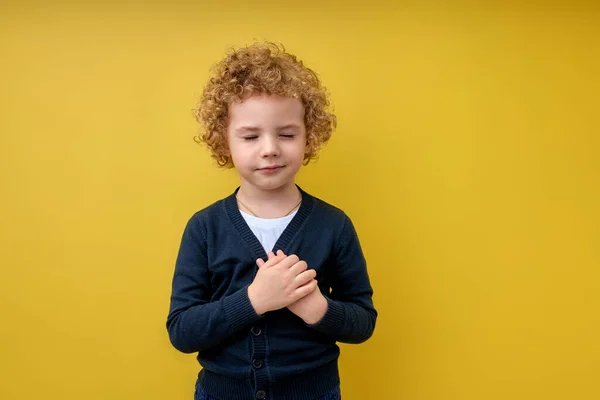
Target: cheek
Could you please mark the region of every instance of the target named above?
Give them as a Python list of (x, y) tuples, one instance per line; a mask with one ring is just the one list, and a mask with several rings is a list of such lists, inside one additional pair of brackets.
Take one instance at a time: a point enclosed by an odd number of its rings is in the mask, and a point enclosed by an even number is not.
[(243, 164), (243, 157), (240, 157), (240, 153), (238, 150), (237, 152), (235, 148), (231, 148), (229, 152), (229, 156), (234, 164), (237, 166)]
[(286, 152), (291, 155), (297, 156), (297, 155), (305, 152), (306, 147), (302, 141), (298, 141), (296, 142), (287, 144)]
[(245, 159), (248, 157), (244, 157), (244, 153), (238, 150), (239, 151), (235, 151), (235, 149), (231, 154), (232, 161), (233, 159), (235, 163), (240, 165), (245, 163)]

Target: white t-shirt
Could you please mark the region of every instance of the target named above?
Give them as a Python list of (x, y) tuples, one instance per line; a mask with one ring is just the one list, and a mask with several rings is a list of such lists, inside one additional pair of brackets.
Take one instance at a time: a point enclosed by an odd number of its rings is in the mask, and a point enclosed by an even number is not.
[(267, 254), (272, 251), (278, 239), (297, 212), (297, 210), (285, 217), (272, 219), (259, 218), (240, 210), (241, 214), (252, 231), (262, 245)]

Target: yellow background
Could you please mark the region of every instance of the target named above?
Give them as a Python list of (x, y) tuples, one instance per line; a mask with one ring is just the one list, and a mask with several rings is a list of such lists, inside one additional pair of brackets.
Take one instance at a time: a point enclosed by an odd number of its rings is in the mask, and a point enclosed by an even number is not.
[(375, 337), (361, 346), (343, 346), (341, 362), (344, 399), (476, 400), (483, 399), (600, 399), (600, 100), (600, 12), (589, 2), (538, 2), (523, 6), (516, 2), (416, 2), (412, 3), (284, 2), (194, 2), (67, 5), (13, 2), (0, 4), (0, 153), (1, 179), (0, 266), (0, 399), (191, 399), (198, 366), (193, 356), (180, 354), (169, 345), (165, 324), (174, 262), (184, 224), (193, 212), (230, 193), (237, 184), (235, 173), (217, 169), (205, 150), (192, 141), (197, 128), (191, 113), (211, 66), (230, 47), (265, 39), (281, 42), (318, 72), (331, 91), (340, 126), (319, 161), (302, 170), (298, 181), (304, 189), (344, 209), (353, 218), (368, 258), (379, 316)]

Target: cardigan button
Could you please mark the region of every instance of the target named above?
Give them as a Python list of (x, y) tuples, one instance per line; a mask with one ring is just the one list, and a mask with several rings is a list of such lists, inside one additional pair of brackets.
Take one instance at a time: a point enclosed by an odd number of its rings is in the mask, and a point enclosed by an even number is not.
[(253, 367), (257, 369), (260, 369), (263, 365), (263, 361), (258, 359), (254, 359), (252, 363)]
[(258, 400), (262, 400), (266, 399), (266, 392), (263, 390), (258, 390), (255, 395), (256, 399)]
[(256, 336), (259, 336), (262, 332), (260, 328), (256, 326), (253, 326), (251, 329), (251, 333)]

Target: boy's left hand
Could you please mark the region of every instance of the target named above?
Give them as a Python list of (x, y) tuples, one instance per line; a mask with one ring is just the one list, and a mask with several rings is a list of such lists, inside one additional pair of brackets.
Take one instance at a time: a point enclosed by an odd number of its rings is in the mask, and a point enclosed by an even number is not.
[[(306, 323), (310, 325), (318, 323), (324, 316), (328, 307), (327, 301), (321, 292), (318, 287), (314, 291), (302, 298), (291, 304), (287, 307), (290, 311), (302, 319)], [(258, 259), (256, 263), (260, 269), (265, 263), (263, 259)], [(269, 259), (277, 256), (271, 253), (270, 252)], [(276, 255), (282, 255), (283, 253), (280, 249)]]

